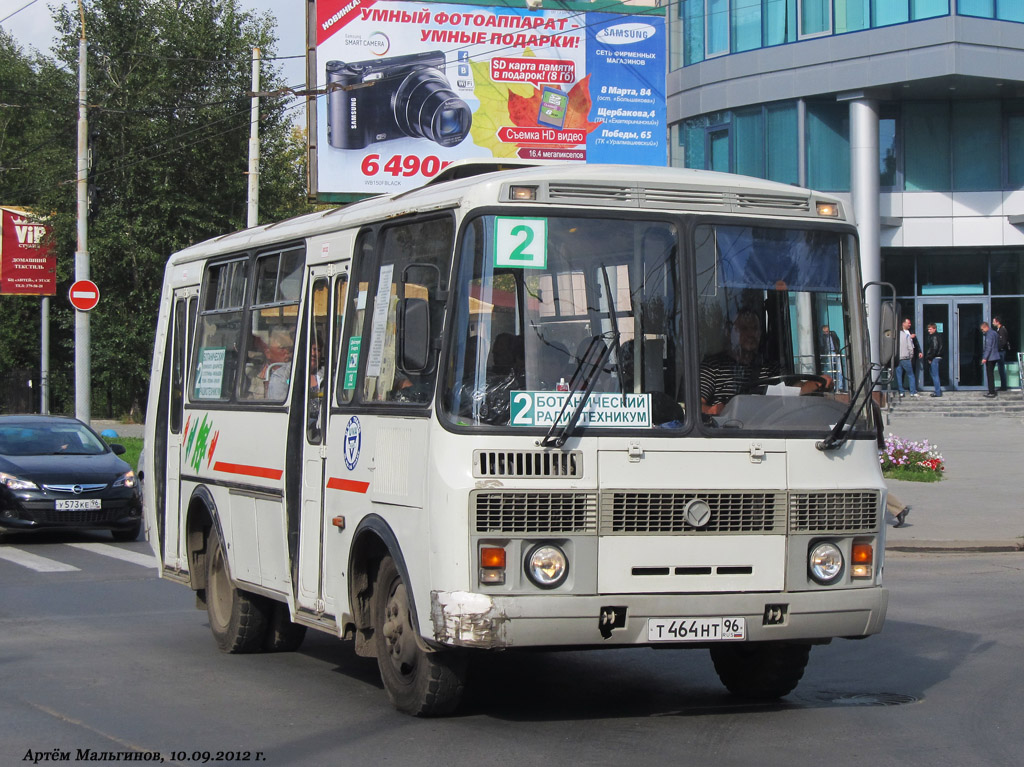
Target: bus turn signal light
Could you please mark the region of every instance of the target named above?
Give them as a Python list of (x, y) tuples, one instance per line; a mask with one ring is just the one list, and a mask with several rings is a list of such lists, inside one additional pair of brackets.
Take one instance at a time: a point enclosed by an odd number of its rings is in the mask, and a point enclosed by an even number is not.
[(872, 577), (873, 571), (873, 550), (871, 544), (867, 543), (855, 543), (852, 548), (851, 555), (852, 562), (851, 577), (856, 578), (868, 578)]
[(480, 581), (484, 584), (500, 585), (505, 583), (506, 552), (504, 548), (496, 547), (482, 547), (480, 551)]

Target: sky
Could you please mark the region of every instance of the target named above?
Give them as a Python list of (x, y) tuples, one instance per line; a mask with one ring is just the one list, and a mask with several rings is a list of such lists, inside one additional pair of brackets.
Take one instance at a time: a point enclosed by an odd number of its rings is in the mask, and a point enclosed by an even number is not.
[[(0, 25), (11, 34), (23, 49), (35, 48), (42, 53), (49, 54), (56, 35), (52, 13), (49, 6), (77, 6), (77, 1), (61, 0), (0, 0), (0, 19), (5, 19)], [(277, 20), (277, 56), (302, 56), (304, 52), (305, 18), (306, 0), (238, 0), (240, 8), (260, 12), (269, 11)], [(291, 85), (305, 85), (305, 65), (302, 58), (277, 61), (287, 83)]]

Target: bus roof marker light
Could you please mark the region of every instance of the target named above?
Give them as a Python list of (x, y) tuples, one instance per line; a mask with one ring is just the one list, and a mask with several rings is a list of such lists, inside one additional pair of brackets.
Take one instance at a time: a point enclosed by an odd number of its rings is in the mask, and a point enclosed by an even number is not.
[(839, 215), (839, 209), (837, 204), (833, 203), (818, 201), (816, 205), (817, 214), (820, 216), (837, 218)]
[(510, 199), (514, 201), (536, 201), (537, 197), (537, 187), (531, 186), (512, 186), (510, 189)]

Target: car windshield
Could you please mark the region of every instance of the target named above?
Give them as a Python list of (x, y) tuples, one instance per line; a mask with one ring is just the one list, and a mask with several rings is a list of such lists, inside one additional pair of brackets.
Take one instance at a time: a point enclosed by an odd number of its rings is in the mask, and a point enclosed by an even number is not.
[(0, 455), (13, 456), (65, 455), (93, 455), (105, 453), (108, 449), (104, 442), (80, 422), (66, 422), (0, 424)]
[(455, 339), (445, 375), (444, 410), (454, 426), (550, 428), (555, 422), (566, 424), (569, 414), (557, 415), (568, 399), (574, 407), (590, 389), (589, 404), (578, 421), (581, 427), (679, 428), (684, 420), (682, 347), (677, 228), (666, 221), (558, 216), (534, 217), (486, 216), (473, 220), (465, 229), (454, 319)]

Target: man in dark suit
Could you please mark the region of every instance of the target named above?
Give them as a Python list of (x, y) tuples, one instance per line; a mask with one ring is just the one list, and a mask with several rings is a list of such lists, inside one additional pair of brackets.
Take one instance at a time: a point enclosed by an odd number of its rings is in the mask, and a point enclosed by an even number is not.
[(987, 322), (982, 322), (980, 328), (983, 334), (982, 364), (985, 365), (988, 390), (986, 397), (993, 398), (997, 396), (995, 388), (994, 376), (996, 364), (1001, 358), (1001, 354), (998, 348), (998, 333), (990, 327)]
[(823, 365), (823, 372), (833, 377), (835, 381), (837, 391), (845, 388), (842, 364), (842, 359), (840, 342), (836, 333), (830, 330), (830, 326), (826, 324), (822, 326), (820, 342)]

